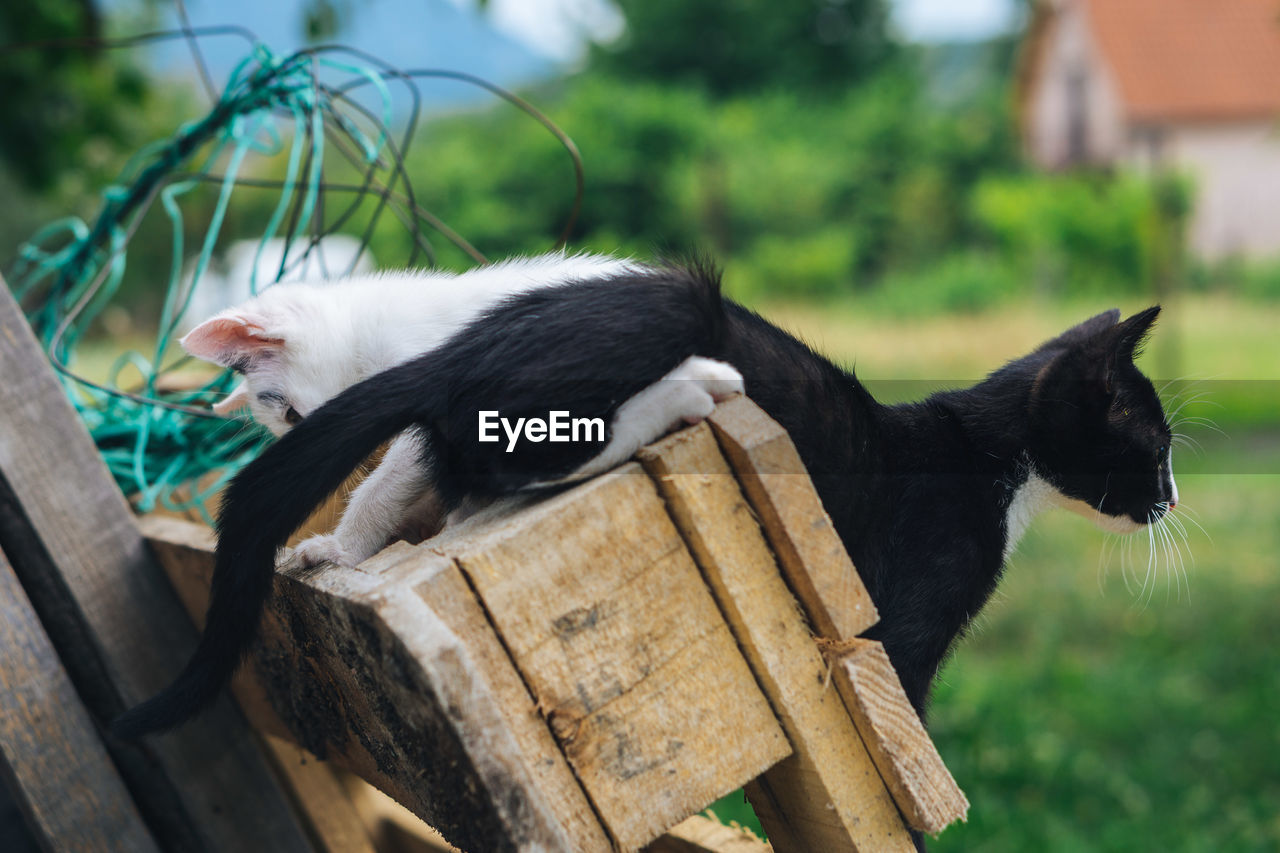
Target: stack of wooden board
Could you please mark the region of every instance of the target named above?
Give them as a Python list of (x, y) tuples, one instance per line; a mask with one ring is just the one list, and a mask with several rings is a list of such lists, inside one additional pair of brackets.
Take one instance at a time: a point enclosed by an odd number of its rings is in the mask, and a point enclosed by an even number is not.
[[(743, 785), (776, 851), (912, 850), (907, 825), (936, 834), (968, 808), (905, 697), (879, 644), (856, 638), (876, 621), (875, 611), (785, 432), (744, 397), (721, 405), (706, 424), (683, 430), (641, 451), (638, 460), (551, 498), (502, 501), (419, 546), (398, 543), (356, 568), (282, 572), (251, 675), (241, 678), (236, 691), (257, 726), (286, 736), (391, 793), (462, 849), (636, 850), (719, 798)], [(149, 518), (143, 528), (193, 616), (203, 614), (212, 564), (212, 537), (206, 528), (169, 518)]]

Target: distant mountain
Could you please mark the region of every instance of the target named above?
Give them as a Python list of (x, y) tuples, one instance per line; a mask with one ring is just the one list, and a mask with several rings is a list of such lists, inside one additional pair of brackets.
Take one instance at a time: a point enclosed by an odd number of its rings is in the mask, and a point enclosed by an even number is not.
[[(468, 72), (509, 89), (554, 77), (564, 70), (561, 65), (494, 29), (481, 15), (443, 0), (341, 0), (332, 5), (341, 12), (339, 33), (328, 41), (358, 48), (399, 69), (438, 68)], [(188, 13), (193, 27), (234, 24), (249, 29), (276, 55), (285, 56), (305, 46), (303, 0), (186, 0)], [(251, 48), (244, 39), (230, 35), (201, 38), (200, 48), (216, 82), (221, 85)], [(147, 48), (149, 63), (161, 74), (197, 76), (196, 68), (186, 41), (178, 39)], [(490, 97), (482, 91), (459, 83), (429, 83), (421, 85), (425, 105), (435, 107), (463, 104)], [(166, 3), (164, 27), (178, 27), (177, 14)], [(104, 7), (128, 8), (126, 0), (105, 0)]]

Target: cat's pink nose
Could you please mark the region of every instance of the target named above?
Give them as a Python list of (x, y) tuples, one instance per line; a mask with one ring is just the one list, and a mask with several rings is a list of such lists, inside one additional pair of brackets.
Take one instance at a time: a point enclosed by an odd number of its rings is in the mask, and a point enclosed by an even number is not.
[(1177, 500), (1169, 500), (1168, 505), (1169, 509), (1171, 509), (1176, 508), (1177, 504)]

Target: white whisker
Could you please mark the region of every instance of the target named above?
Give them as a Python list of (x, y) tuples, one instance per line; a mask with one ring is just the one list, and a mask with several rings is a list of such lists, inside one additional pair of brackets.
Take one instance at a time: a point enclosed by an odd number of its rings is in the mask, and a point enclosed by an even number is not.
[(1145, 528), (1148, 536), (1148, 559), (1146, 568), (1144, 573), (1142, 587), (1139, 594), (1139, 599), (1142, 603), (1142, 610), (1145, 610), (1150, 603), (1154, 588), (1152, 581), (1156, 563), (1156, 556), (1154, 532), (1150, 524)]
[(1214, 401), (1207, 400), (1208, 392), (1203, 392), (1177, 402), (1177, 404), (1171, 408), (1166, 405), (1166, 420), (1172, 422), (1179, 417), (1182, 411), (1189, 406), (1202, 403), (1206, 404), (1210, 404)]
[(1179, 427), (1185, 424), (1189, 424), (1193, 425), (1216, 432), (1226, 438), (1230, 437), (1228, 433), (1217, 425), (1213, 420), (1208, 418), (1195, 416), (1183, 416), (1174, 426)]
[(1186, 447), (1198, 456), (1203, 454), (1203, 447), (1198, 440), (1184, 433), (1174, 433), (1171, 438), (1172, 445), (1178, 445)]
[(1196, 518), (1198, 513), (1188, 505), (1180, 503), (1177, 508), (1184, 511), (1183, 519), (1191, 523), (1204, 535), (1211, 545), (1214, 543), (1212, 537)]
[(1105, 582), (1109, 572), (1111, 558), (1120, 539), (1117, 534), (1109, 533), (1104, 533), (1103, 543), (1099, 553), (1097, 580), (1100, 595), (1105, 595)]

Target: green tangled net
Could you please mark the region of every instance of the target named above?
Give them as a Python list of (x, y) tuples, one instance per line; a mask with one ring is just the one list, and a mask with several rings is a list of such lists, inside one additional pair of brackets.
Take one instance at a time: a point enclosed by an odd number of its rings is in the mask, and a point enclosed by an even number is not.
[[(8, 279), (13, 290), (118, 485), (143, 513), (161, 506), (180, 512), (196, 511), (211, 522), (206, 505), (236, 472), (258, 454), (271, 437), (250, 420), (217, 416), (208, 407), (230, 391), (235, 379), (229, 370), (197, 386), (175, 390), (163, 381), (190, 360), (170, 345), (212, 256), (237, 187), (276, 188), (280, 194), (257, 248), (253, 278), (268, 242), (282, 237), (286, 247), (273, 282), (281, 279), (306, 258), (324, 236), (339, 231), (362, 201), (377, 199), (359, 244), (363, 253), (379, 216), (390, 211), (413, 236), (408, 266), (436, 262), (428, 232), (435, 232), (483, 264), (486, 258), (417, 202), (403, 159), (414, 135), (420, 103), (413, 80), (427, 77), (451, 79), (479, 86), (519, 107), (553, 133), (573, 159), (578, 186), (569, 232), (582, 196), (582, 164), (573, 143), (541, 113), (517, 96), (472, 75), (438, 69), (397, 70), (362, 52), (339, 46), (317, 46), (280, 58), (257, 42), (236, 68), (208, 114), (134, 154), (114, 184), (103, 190), (101, 208), (92, 226), (73, 216), (47, 224), (22, 245)], [(155, 344), (149, 355), (130, 350), (117, 359), (106, 382), (89, 381), (70, 367), (86, 329), (116, 297), (124, 276), (130, 240), (157, 199), (168, 219), (172, 233), (171, 258)], [(219, 187), (215, 206), (191, 273), (185, 277), (182, 196), (207, 183)], [(282, 179), (267, 181), (244, 176), (248, 157), (280, 155), (289, 151)], [(327, 145), (363, 178), (353, 184), (325, 182), (324, 167)], [(392, 82), (403, 85), (413, 99), (403, 131), (393, 134)], [(325, 191), (346, 193), (353, 199), (345, 212), (326, 223), (320, 215)], [(359, 101), (356, 89), (373, 90), (373, 108)], [(130, 388), (121, 383), (125, 372), (142, 375)], [(252, 280), (251, 293), (271, 283)]]

